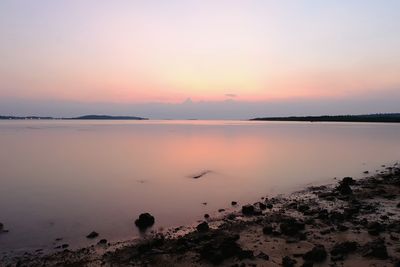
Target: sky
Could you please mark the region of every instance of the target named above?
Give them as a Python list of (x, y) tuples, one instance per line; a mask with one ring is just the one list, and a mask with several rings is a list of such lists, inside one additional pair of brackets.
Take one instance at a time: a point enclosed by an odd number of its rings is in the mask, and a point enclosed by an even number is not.
[(0, 5), (0, 115), (35, 115), (70, 116), (90, 113), (120, 115), (139, 115), (152, 118), (186, 118), (229, 119), (265, 116), (373, 113), (378, 112), (400, 112), (396, 99), (400, 100), (400, 1), (394, 0), (377, 1), (373, 0), (320, 1), (314, 0), (251, 0), (247, 1), (229, 0), (194, 1), (190, 0), (147, 1), (121, 0), (112, 1), (98, 0), (35, 0), (1, 0)]

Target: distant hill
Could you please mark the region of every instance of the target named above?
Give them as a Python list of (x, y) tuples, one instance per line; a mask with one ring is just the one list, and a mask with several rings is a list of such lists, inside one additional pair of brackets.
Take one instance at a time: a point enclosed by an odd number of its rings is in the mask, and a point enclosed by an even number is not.
[(119, 116), (101, 115), (84, 115), (84, 116), (69, 118), (63, 118), (63, 119), (82, 120), (147, 120), (147, 118), (144, 118), (132, 116)]
[(339, 115), (327, 116), (329, 115), (323, 116), (301, 116), (279, 117), (270, 117), (256, 118), (250, 120), (252, 121), (297, 121), (320, 122), (377, 122), (396, 123), (400, 123), (400, 113), (388, 113), (386, 114), (377, 114), (355, 115)]
[(42, 117), (38, 116), (0, 116), (0, 120), (149, 120), (146, 118), (144, 118), (132, 116), (119, 116), (99, 115), (83, 115), (85, 116), (66, 118)]

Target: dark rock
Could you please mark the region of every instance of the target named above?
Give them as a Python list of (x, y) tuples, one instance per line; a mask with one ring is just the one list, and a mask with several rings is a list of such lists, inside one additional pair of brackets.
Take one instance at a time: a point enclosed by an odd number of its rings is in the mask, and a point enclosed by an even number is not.
[(376, 240), (371, 242), (369, 242), (362, 247), (361, 252), (362, 256), (365, 257), (370, 257), (380, 259), (387, 259), (388, 257), (387, 249), (385, 244), (384, 241), (385, 240), (379, 239)]
[(326, 235), (331, 233), (333, 229), (331, 228), (326, 228), (328, 229), (321, 230), (320, 233), (322, 235)]
[(0, 231), (1, 233), (4, 229), (4, 224), (2, 223), (0, 223)]
[(366, 174), (369, 174), (369, 171), (365, 171), (362, 173)]
[(378, 222), (370, 222), (367, 226), (368, 232), (369, 234), (374, 235), (379, 235), (379, 233), (383, 232), (385, 227), (381, 224)]
[(389, 219), (389, 216), (385, 215), (381, 215), (383, 216), (379, 217), (380, 219), (385, 221)]
[(341, 224), (337, 226), (337, 229), (342, 232), (346, 231), (350, 228), (344, 225)]
[(349, 184), (341, 184), (335, 189), (342, 195), (349, 195), (353, 193), (353, 192)]
[(313, 267), (314, 263), (313, 265), (313, 262), (306, 261), (300, 266), (303, 267)]
[(140, 230), (144, 230), (149, 227), (150, 227), (155, 224), (155, 219), (151, 214), (147, 213), (142, 213), (144, 214), (140, 214), (139, 218), (135, 220), (135, 224)]
[(307, 252), (303, 255), (303, 259), (306, 261), (313, 262), (323, 262), (327, 257), (327, 253), (324, 246), (322, 245), (316, 245), (313, 249)]
[(269, 255), (266, 254), (262, 252), (261, 252), (255, 257), (268, 261), (269, 259)]
[(230, 220), (234, 220), (236, 217), (236, 215), (232, 213), (230, 214), (227, 215), (229, 216), (225, 217)]
[(102, 239), (97, 243), (101, 245), (107, 244), (107, 240), (105, 239)]
[(87, 235), (86, 238), (91, 239), (93, 239), (99, 236), (99, 234), (97, 232), (93, 231)]
[(267, 203), (266, 206), (268, 209), (272, 209), (273, 208), (273, 204), (269, 203)]
[(207, 222), (203, 222), (196, 226), (197, 231), (201, 232), (205, 232), (209, 230), (209, 226)]
[(331, 222), (343, 222), (345, 218), (344, 214), (337, 211), (333, 211), (329, 214), (329, 218)]
[(358, 246), (358, 244), (357, 242), (348, 241), (344, 242), (335, 244), (330, 253), (332, 254), (330, 255), (337, 259), (335, 260), (340, 260), (340, 258), (344, 258), (344, 256), (349, 254), (357, 250)]
[(206, 219), (210, 218), (210, 215), (209, 214), (205, 214), (204, 217)]
[(224, 212), (226, 210), (224, 209), (219, 209), (218, 212)]
[(255, 209), (253, 205), (247, 204), (249, 205), (246, 205), (242, 206), (242, 212), (243, 214), (248, 216), (253, 215), (254, 215)]
[(263, 227), (263, 233), (266, 234), (272, 234), (273, 232), (273, 227), (271, 225), (267, 225)]
[(65, 249), (69, 247), (69, 244), (62, 244), (61, 247), (63, 249)]
[(331, 255), (331, 261), (335, 262), (338, 261), (344, 261), (344, 256), (341, 254), (337, 254), (339, 255)]
[(397, 208), (400, 208), (400, 201), (397, 205)]
[(290, 236), (298, 234), (301, 231), (305, 229), (305, 224), (302, 222), (300, 222), (293, 218), (289, 218), (284, 220), (283, 221), (280, 225), (280, 229), (283, 235), (284, 234)]
[(259, 202), (258, 204), (260, 209), (263, 210), (264, 210), (268, 207), (263, 203)]
[(299, 205), (297, 208), (298, 211), (303, 213), (309, 210), (311, 208), (307, 205)]
[(225, 234), (220, 234), (217, 236), (211, 238), (209, 242), (207, 242), (201, 247), (199, 252), (201, 258), (205, 260), (214, 264), (221, 264), (224, 260), (235, 257), (239, 259), (253, 258), (253, 254), (252, 251), (247, 251), (242, 249), (236, 242), (239, 238), (239, 235), (232, 235), (227, 233)]
[(322, 220), (327, 219), (329, 218), (329, 214), (328, 210), (324, 209), (321, 209), (318, 213), (318, 214), (317, 218)]
[(340, 182), (340, 184), (354, 185), (355, 184), (355, 180), (351, 177), (344, 177)]
[(237, 205), (237, 202), (236, 201), (232, 201), (231, 204), (233, 206)]
[(282, 266), (285, 267), (291, 267), (296, 266), (294, 265), (298, 262), (297, 261), (287, 256), (286, 256), (282, 258)]

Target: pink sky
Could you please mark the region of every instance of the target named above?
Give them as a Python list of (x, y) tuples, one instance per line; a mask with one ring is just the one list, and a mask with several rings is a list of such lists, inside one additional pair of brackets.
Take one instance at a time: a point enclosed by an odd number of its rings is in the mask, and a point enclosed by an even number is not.
[(328, 1), (323, 4), (310, 1), (168, 1), (168, 3), (155, 1), (58, 1), (42, 0), (33, 2), (4, 0), (0, 4), (0, 98), (6, 99), (75, 101), (82, 102), (137, 103), (157, 102), (166, 103), (179, 103), (190, 97), (195, 101), (222, 101), (228, 98), (226, 94), (235, 94), (234, 101), (277, 101), (298, 99), (307, 100), (353, 97), (368, 94), (391, 92), (400, 88), (400, 25), (397, 15), (400, 5), (398, 1), (387, 1), (383, 4), (375, 1)]

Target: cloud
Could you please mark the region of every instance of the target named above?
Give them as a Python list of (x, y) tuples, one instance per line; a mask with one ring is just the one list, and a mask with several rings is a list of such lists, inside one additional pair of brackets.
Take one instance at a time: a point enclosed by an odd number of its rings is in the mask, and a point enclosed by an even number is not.
[(238, 96), (236, 94), (228, 93), (224, 95), (227, 97), (235, 98)]

